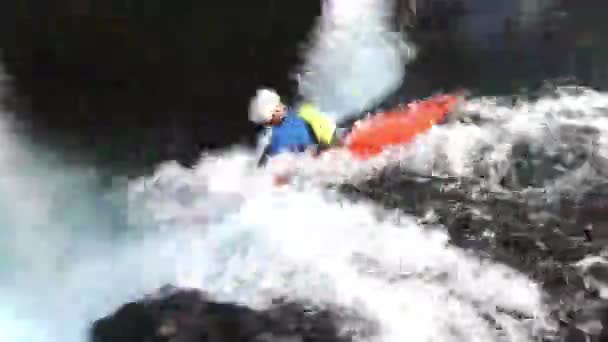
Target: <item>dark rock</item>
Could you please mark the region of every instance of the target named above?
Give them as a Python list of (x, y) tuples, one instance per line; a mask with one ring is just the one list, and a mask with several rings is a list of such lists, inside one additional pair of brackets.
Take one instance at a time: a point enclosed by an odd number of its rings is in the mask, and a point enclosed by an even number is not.
[[(338, 308), (326, 309), (316, 309), (297, 303), (288, 303), (280, 300), (270, 309), (263, 311), (256, 311), (241, 305), (213, 302), (202, 292), (192, 289), (179, 289), (172, 287), (164, 287), (156, 293), (141, 301), (126, 304), (113, 314), (95, 322), (91, 332), (92, 342), (165, 342), (186, 342), (253, 341), (257, 342), (270, 341), (299, 342), (317, 341), (336, 342), (352, 341), (355, 333), (359, 335), (372, 334), (375, 330), (374, 325)], [(341, 332), (339, 325), (346, 319), (359, 321), (370, 329), (363, 331)]]
[(95, 322), (92, 329), (94, 333), (92, 340), (95, 342), (112, 341), (143, 341), (153, 339), (155, 334), (154, 331), (157, 324), (157, 319), (141, 305), (136, 303), (128, 303), (123, 306), (110, 318), (105, 318)]

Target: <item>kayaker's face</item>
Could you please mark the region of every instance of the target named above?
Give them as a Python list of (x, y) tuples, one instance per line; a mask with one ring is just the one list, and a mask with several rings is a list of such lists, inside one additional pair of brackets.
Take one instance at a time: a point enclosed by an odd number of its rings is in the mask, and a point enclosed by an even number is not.
[(272, 118), (269, 123), (271, 125), (276, 125), (280, 124), (286, 113), (286, 109), (285, 105), (281, 104), (279, 104), (273, 109), (272, 114)]

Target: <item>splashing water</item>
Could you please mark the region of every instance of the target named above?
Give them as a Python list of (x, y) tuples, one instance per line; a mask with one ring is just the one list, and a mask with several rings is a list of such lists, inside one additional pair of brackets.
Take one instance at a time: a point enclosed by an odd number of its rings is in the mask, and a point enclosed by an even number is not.
[[(503, 327), (503, 340), (528, 341), (530, 330), (497, 309), (517, 311), (533, 317), (544, 317), (541, 292), (528, 279), (505, 267), (488, 262), (446, 245), (447, 236), (439, 230), (427, 230), (417, 225), (412, 217), (401, 217), (400, 222), (378, 221), (373, 205), (340, 203), (340, 196), (311, 187), (304, 191), (292, 188), (275, 189), (270, 185), (268, 173), (250, 170), (251, 154), (238, 150), (207, 157), (192, 171), (168, 163), (154, 177), (129, 184), (130, 224), (139, 228), (139, 236), (129, 239), (112, 240), (112, 248), (100, 234), (104, 213), (88, 213), (87, 224), (94, 222), (95, 232), (76, 234), (70, 226), (81, 224), (75, 211), (66, 211), (63, 217), (55, 218), (46, 210), (59, 194), (68, 194), (81, 201), (96, 196), (88, 183), (81, 170), (70, 172), (59, 164), (45, 163), (7, 132), (1, 136), (7, 140), (2, 153), (4, 174), (10, 178), (13, 188), (4, 188), (6, 196), (25, 195), (30, 188), (38, 188), (37, 196), (29, 200), (3, 203), (3, 213), (15, 212), (14, 232), (30, 227), (37, 229), (17, 243), (15, 253), (28, 258), (29, 262), (19, 262), (20, 277), (2, 283), (3, 306), (0, 313), (5, 339), (15, 341), (84, 341), (89, 322), (116, 308), (120, 303), (138, 298), (167, 282), (182, 286), (196, 286), (209, 292), (220, 300), (245, 303), (258, 308), (268, 305), (271, 298), (282, 294), (293, 300), (306, 300), (320, 305), (337, 304), (354, 309), (383, 325), (379, 340), (389, 341), (413, 338), (419, 340), (455, 340), (462, 336), (471, 341), (500, 340), (493, 325), (482, 317), (489, 315)], [(69, 254), (66, 262), (61, 262), (65, 245), (70, 242), (81, 247)], [(24, 170), (43, 170), (45, 174), (23, 179)], [(50, 241), (47, 249), (31, 246), (34, 241)], [(98, 208), (98, 204), (85, 201), (81, 208)], [(27, 267), (42, 261), (37, 267)]]
[[(353, 309), (383, 325), (381, 341), (394, 341), (413, 338), (417, 340), (453, 340), (456, 334), (473, 341), (500, 340), (494, 328), (482, 315), (490, 315), (504, 326), (508, 341), (527, 341), (529, 331), (523, 326), (512, 323), (507, 315), (498, 312), (497, 308), (520, 312), (536, 317), (544, 316), (541, 293), (536, 286), (524, 277), (505, 267), (487, 262), (447, 245), (447, 235), (439, 230), (427, 230), (417, 225), (412, 217), (401, 217), (399, 222), (378, 221), (374, 207), (370, 204), (340, 203), (340, 196), (313, 188), (303, 191), (287, 188), (260, 187), (258, 177), (239, 178), (239, 187), (208, 187), (211, 179), (223, 180), (223, 172), (211, 173), (217, 163), (229, 170), (242, 162), (243, 155), (236, 152), (213, 161), (205, 161), (192, 173), (170, 166), (160, 173), (154, 189), (141, 185), (132, 189), (133, 200), (137, 199), (154, 214), (152, 221), (172, 227), (173, 235), (185, 234), (188, 245), (180, 245), (176, 262), (184, 272), (180, 274), (179, 284), (201, 287), (221, 300), (245, 303), (252, 307), (264, 308), (277, 296), (314, 303), (320, 306), (335, 304)], [(219, 198), (233, 198), (233, 210), (222, 210), (224, 217), (208, 225), (203, 223), (208, 215), (216, 212)], [(176, 206), (185, 186), (196, 191), (196, 201)], [(238, 191), (246, 183), (251, 186), (258, 183), (257, 192)], [(148, 195), (160, 189), (164, 194), (163, 198)], [(183, 213), (198, 215), (198, 221)]]
[[(532, 316), (543, 316), (541, 294), (533, 283), (508, 268), (486, 262), (446, 245), (446, 235), (439, 231), (426, 231), (407, 216), (399, 223), (379, 222), (371, 204), (339, 204), (339, 197), (313, 188), (303, 192), (296, 189), (275, 190), (263, 172), (249, 172), (250, 155), (237, 150), (205, 159), (192, 172), (169, 163), (159, 170), (156, 176), (130, 185), (130, 223), (142, 229), (137, 239), (113, 241), (113, 247), (104, 244), (99, 231), (89, 232), (96, 241), (92, 243), (81, 234), (68, 234), (77, 214), (70, 212), (61, 219), (53, 219), (44, 208), (54, 201), (56, 193), (68, 193), (82, 200), (93, 194), (85, 187), (87, 180), (61, 184), (59, 189), (42, 188), (25, 209), (18, 202), (4, 205), (3, 212), (15, 212), (22, 221), (14, 222), (15, 233), (38, 222), (41, 226), (13, 246), (32, 264), (45, 261), (34, 268), (22, 266), (20, 277), (2, 283), (3, 305), (0, 315), (5, 339), (15, 341), (83, 341), (89, 322), (109, 312), (121, 303), (138, 298), (165, 283), (203, 288), (220, 300), (243, 303), (262, 309), (275, 296), (284, 295), (293, 300), (306, 300), (322, 306), (336, 303), (353, 309), (382, 323), (382, 341), (402, 340), (406, 337), (424, 340), (452, 340), (455, 333), (474, 341), (498, 340), (494, 327), (481, 317), (489, 315), (502, 325), (509, 340), (526, 342), (529, 331), (496, 309), (514, 310)], [(45, 177), (29, 178), (26, 183), (74, 178), (63, 169), (46, 167)], [(60, 262), (63, 246), (69, 242), (82, 245), (65, 263)], [(19, 183), (19, 173), (7, 174), (12, 180), (14, 195), (24, 194), (26, 181)], [(31, 152), (14, 144), (10, 155), (29, 159)], [(104, 216), (90, 212), (88, 218), (98, 230), (103, 226), (98, 219)], [(50, 240), (48, 249), (31, 249), (31, 242)], [(43, 163), (32, 157), (29, 166), (34, 170)], [(4, 161), (13, 161), (4, 149)], [(35, 217), (45, 217), (47, 224), (40, 223)], [(78, 191), (65, 190), (76, 186)]]
[(27, 138), (22, 124), (0, 109), (0, 139), (3, 146), (0, 156), (0, 189), (2, 193), (0, 200), (0, 256), (0, 300), (3, 304), (0, 310), (0, 341), (83, 341), (83, 332), (89, 320), (94, 319), (99, 311), (87, 311), (92, 307), (98, 309), (111, 291), (102, 291), (98, 294), (95, 289), (114, 286), (110, 283), (104, 283), (95, 270), (98, 258), (109, 266), (113, 261), (112, 238), (120, 227), (121, 216), (119, 208), (126, 209), (126, 189), (105, 193), (99, 185), (96, 172), (80, 165), (69, 165), (52, 151), (36, 146)]
[[(495, 98), (479, 98), (468, 101), (461, 109), (464, 116), (473, 117), (479, 123), (458, 123), (437, 127), (411, 147), (401, 161), (404, 165), (423, 173), (436, 172), (461, 177), (480, 178), (495, 191), (503, 190), (499, 184), (507, 177), (517, 173), (528, 178), (524, 183), (521, 179), (517, 186), (526, 188), (526, 182), (548, 194), (560, 195), (584, 192), (597, 181), (606, 178), (604, 168), (608, 154), (608, 98), (606, 94), (586, 89), (580, 89), (576, 92), (565, 86), (534, 102), (521, 101), (513, 106), (501, 105)], [(526, 168), (526, 172), (518, 172), (522, 162)]]
[(324, 1), (323, 12), (312, 37), (312, 42), (304, 54), (305, 64), (299, 69), (300, 91), (304, 98), (318, 104), (321, 109), (338, 120), (368, 109), (400, 86), (405, 72), (405, 65), (414, 55), (414, 49), (412, 45), (404, 41), (402, 34), (390, 31), (389, 22), (394, 1), (351, 0), (349, 1)]

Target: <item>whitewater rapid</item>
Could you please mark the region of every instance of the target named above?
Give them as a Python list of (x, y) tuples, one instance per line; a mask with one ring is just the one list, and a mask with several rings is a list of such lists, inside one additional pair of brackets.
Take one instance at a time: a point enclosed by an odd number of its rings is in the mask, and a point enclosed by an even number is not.
[[(407, 147), (398, 148), (377, 159), (352, 167), (354, 162), (337, 154), (333, 158), (312, 160), (303, 155), (289, 157), (300, 173), (294, 185), (278, 188), (271, 186), (272, 171), (253, 168), (255, 159), (251, 150), (237, 148), (202, 157), (200, 163), (190, 170), (169, 162), (159, 167), (155, 174), (106, 191), (98, 188), (96, 175), (84, 167), (69, 167), (58, 156), (27, 141), (7, 116), (2, 123), (2, 188), (3, 252), (3, 271), (1, 281), (0, 335), (6, 341), (84, 341), (89, 324), (127, 301), (138, 299), (166, 283), (201, 288), (218, 300), (243, 303), (255, 308), (267, 307), (271, 299), (281, 295), (293, 300), (348, 308), (381, 325), (379, 341), (405, 340), (532, 341), (531, 335), (549, 320), (542, 290), (523, 274), (450, 245), (444, 228), (421, 226), (415, 217), (383, 211), (372, 203), (352, 203), (324, 186), (333, 181), (352, 182), (374, 175), (376, 171), (392, 164), (423, 174), (435, 173), (475, 178), (474, 166), (501, 170), (497, 165), (508, 165), (511, 157), (507, 147), (521, 139), (540, 148), (574, 147), (581, 142), (567, 134), (548, 135), (564, 125), (593, 126), (600, 133), (594, 144), (594, 157), (606, 156), (605, 112), (608, 107), (608, 95), (587, 90), (581, 94), (562, 94), (513, 107), (500, 105), (492, 98), (471, 99), (462, 112), (487, 118), (479, 123), (454, 122), (436, 127)], [(549, 183), (565, 191), (593, 178), (591, 159)], [(107, 217), (118, 214), (100, 205), (107, 200), (129, 210), (113, 224)], [(513, 311), (534, 319), (524, 324), (503, 313)], [(501, 336), (484, 317), (490, 316), (505, 328)], [(122, 232), (116, 233), (116, 222), (123, 222)], [(549, 136), (560, 143), (546, 144)], [(588, 177), (574, 177), (584, 171)]]
[[(513, 146), (522, 142), (549, 155), (567, 159), (571, 149), (589, 145), (584, 135), (572, 140), (571, 126), (597, 130), (599, 135), (585, 160), (542, 185), (559, 193), (585, 190), (582, 186), (602, 177), (591, 165), (594, 159), (606, 157), (605, 122), (608, 104), (607, 95), (588, 90), (574, 95), (563, 89), (551, 96), (513, 106), (502, 106), (493, 98), (472, 99), (459, 110), (464, 116), (477, 116), (481, 123), (452, 122), (435, 128), (409, 146), (397, 148), (372, 161), (357, 164), (339, 152), (324, 159), (313, 159), (304, 155), (285, 156), (290, 166), (297, 171), (297, 181), (286, 187), (276, 188), (271, 185), (272, 171), (253, 170), (254, 159), (245, 151), (237, 149), (205, 158), (192, 171), (168, 162), (151, 180), (143, 179), (131, 188), (131, 201), (146, 209), (146, 219), (170, 237), (182, 236), (183, 245), (163, 237), (162, 246), (172, 245), (177, 266), (183, 271), (176, 280), (179, 285), (203, 288), (219, 300), (242, 303), (260, 309), (268, 306), (273, 298), (284, 296), (293, 300), (348, 308), (381, 325), (381, 341), (404, 340), (532, 341), (535, 329), (549, 328), (547, 306), (541, 289), (527, 277), (505, 266), (491, 262), (449, 244), (447, 233), (440, 227), (421, 226), (415, 217), (385, 211), (370, 203), (352, 203), (323, 186), (335, 181), (354, 182), (374, 175), (378, 169), (393, 165), (424, 175), (436, 173), (453, 177), (479, 178), (481, 167), (485, 186), (503, 191), (498, 181), (498, 174), (504, 175), (513, 164)], [(535, 319), (528, 326), (502, 312), (516, 312)], [(501, 337), (486, 318), (488, 314), (504, 328)]]
[[(98, 202), (83, 200), (100, 195), (92, 191), (94, 180), (84, 169), (68, 169), (59, 161), (44, 161), (40, 153), (4, 126), (3, 172), (5, 201), (1, 202), (13, 236), (9, 243), (16, 263), (11, 277), (4, 273), (1, 292), (5, 299), (1, 314), (6, 340), (51, 341), (82, 341), (89, 323), (129, 300), (137, 299), (166, 283), (201, 288), (219, 300), (242, 303), (261, 309), (277, 296), (324, 305), (334, 304), (349, 308), (381, 324), (382, 341), (410, 339), (453, 341), (461, 337), (474, 341), (500, 340), (493, 326), (481, 317), (488, 314), (510, 330), (506, 340), (527, 341), (532, 330), (496, 310), (516, 311), (536, 319), (539, 328), (547, 317), (541, 289), (524, 275), (449, 245), (443, 229), (420, 226), (414, 217), (384, 212), (372, 203), (350, 203), (312, 178), (320, 171), (346, 181), (373, 174), (379, 168), (397, 163), (405, 168), (425, 172), (430, 156), (420, 156), (422, 142), (435, 157), (447, 156), (459, 163), (443, 163), (442, 173), (467, 176), (462, 166), (480, 159), (473, 147), (481, 140), (500, 150), (505, 138), (529, 128), (526, 139), (540, 145), (545, 144), (539, 131), (548, 105), (566, 108), (578, 112), (577, 124), (599, 124), (607, 95), (592, 93), (544, 100), (518, 109), (501, 107), (489, 99), (473, 99), (466, 110), (496, 118), (501, 111), (509, 113), (482, 125), (455, 123), (439, 126), (413, 144), (356, 168), (339, 167), (346, 159), (311, 161), (305, 156), (290, 156), (294, 161), (306, 161), (310, 166), (296, 185), (277, 189), (271, 185), (271, 172), (253, 168), (254, 159), (251, 151), (237, 148), (205, 157), (191, 170), (167, 162), (152, 176), (128, 183), (129, 215), (125, 218), (130, 232), (115, 239), (104, 235)], [(54, 217), (50, 211), (58, 196), (78, 198), (83, 208)], [(446, 142), (447, 137), (460, 137), (461, 151)], [(95, 230), (78, 234), (78, 229), (94, 223)], [(526, 126), (516, 125), (523, 118), (536, 117), (540, 121), (526, 120)], [(581, 101), (595, 105), (576, 107)], [(494, 134), (502, 129), (513, 134)]]
[[(148, 202), (155, 221), (172, 226), (172, 236), (185, 234), (187, 243), (173, 247), (177, 255), (176, 264), (183, 270), (178, 285), (201, 287), (219, 300), (242, 303), (260, 309), (268, 306), (273, 298), (284, 296), (292, 300), (308, 302), (322, 307), (330, 304), (348, 308), (382, 324), (380, 341), (415, 340), (453, 340), (454, 334), (475, 341), (498, 340), (497, 333), (483, 315), (488, 314), (505, 327), (508, 340), (525, 341), (529, 332), (496, 309), (520, 312), (533, 317), (543, 317), (542, 292), (525, 277), (506, 267), (488, 262), (448, 245), (446, 233), (441, 230), (420, 227), (413, 217), (385, 214), (387, 220), (378, 220), (380, 210), (370, 203), (353, 204), (340, 199), (339, 195), (314, 187), (302, 191), (296, 188), (276, 189), (270, 185), (253, 193), (233, 188), (208, 190), (205, 186), (210, 179), (225, 177), (220, 173), (215, 174), (184, 171), (176, 178), (174, 166), (166, 166), (167, 180), (157, 179), (157, 187), (162, 188), (166, 199), (160, 201), (156, 195)], [(218, 222), (207, 225), (200, 223), (216, 205), (215, 196), (219, 198), (233, 197), (235, 209)], [(175, 207), (183, 186), (198, 190), (195, 201)], [(228, 169), (236, 168), (235, 163), (224, 162)], [(142, 183), (140, 196), (147, 193)], [(222, 158), (238, 160), (238, 153), (233, 157)], [(260, 181), (253, 176), (250, 182)], [(163, 246), (171, 244), (164, 239)], [(194, 218), (198, 214), (199, 224)]]
[[(190, 170), (170, 161), (160, 166), (152, 176), (116, 183), (111, 189), (100, 187), (98, 174), (85, 165), (69, 165), (51, 150), (32, 143), (8, 113), (0, 117), (0, 187), (1, 253), (0, 297), (0, 341), (84, 342), (91, 323), (129, 301), (138, 299), (166, 284), (200, 288), (217, 300), (242, 303), (254, 308), (266, 308), (274, 297), (284, 296), (291, 300), (350, 309), (379, 324), (379, 335), (370, 339), (380, 341), (534, 341), (534, 334), (552, 326), (543, 289), (524, 274), (449, 244), (447, 232), (440, 226), (423, 226), (416, 217), (386, 211), (371, 203), (353, 203), (325, 186), (335, 182), (353, 183), (374, 176), (377, 171), (392, 165), (418, 174), (483, 179), (482, 185), (497, 191), (508, 191), (501, 181), (515, 165), (513, 146), (522, 143), (542, 155), (565, 159), (558, 164), (568, 168), (538, 187), (558, 193), (582, 191), (590, 180), (604, 178), (595, 165), (606, 156), (608, 95), (587, 90), (576, 95), (565, 91), (533, 102), (523, 101), (517, 106), (503, 105), (491, 98), (473, 98), (461, 109), (463, 116), (479, 122), (452, 122), (432, 129), (409, 146), (391, 149), (383, 156), (361, 164), (341, 152), (314, 159), (304, 155), (281, 156), (297, 174), (292, 185), (279, 188), (272, 186), (273, 166), (266, 170), (256, 169), (254, 152), (240, 146), (205, 156)], [(319, 30), (338, 27), (310, 55), (307, 67), (318, 70), (303, 79), (303, 93), (311, 98), (334, 94), (320, 100), (338, 116), (369, 106), (396, 87), (403, 77), (404, 46), (386, 34), (381, 18), (386, 10), (367, 0), (336, 2), (326, 13), (348, 13)], [(355, 61), (360, 64), (366, 61), (365, 53), (379, 56), (375, 67), (346, 70), (343, 65), (358, 42), (368, 46)], [(568, 163), (572, 149), (590, 152), (582, 163)], [(331, 90), (333, 77), (353, 86), (345, 93)], [(572, 132), (571, 126), (593, 127), (594, 135)], [(372, 32), (383, 39), (364, 40), (361, 31)], [(531, 319), (519, 321), (504, 312), (515, 312)], [(318, 94), (305, 84), (316, 84), (324, 91)], [(334, 68), (323, 69), (321, 60), (330, 60)], [(358, 19), (369, 9), (368, 25)], [(349, 49), (327, 49), (336, 42)], [(498, 332), (488, 316), (504, 329)], [(349, 37), (347, 27), (359, 28)], [(341, 52), (327, 57), (328, 50)], [(343, 10), (348, 2), (353, 12)]]

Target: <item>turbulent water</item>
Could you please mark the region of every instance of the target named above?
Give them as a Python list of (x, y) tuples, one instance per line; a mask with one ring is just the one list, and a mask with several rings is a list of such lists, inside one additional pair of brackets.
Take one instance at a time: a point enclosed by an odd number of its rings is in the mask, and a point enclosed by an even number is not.
[[(243, 304), (258, 311), (272, 306), (275, 297), (328, 309), (339, 308), (376, 325), (374, 330), (354, 317), (336, 324), (367, 341), (531, 341), (557, 333), (558, 322), (552, 312), (581, 309), (583, 285), (571, 280), (584, 273), (588, 286), (603, 289), (599, 277), (601, 247), (607, 234), (602, 237), (602, 218), (591, 215), (605, 209), (600, 197), (604, 196), (608, 150), (608, 94), (577, 88), (561, 88), (533, 100), (519, 99), (515, 102), (494, 98), (471, 98), (458, 110), (458, 119), (436, 127), (410, 145), (391, 149), (378, 158), (362, 164), (337, 151), (316, 160), (304, 155), (285, 155), (267, 169), (256, 169), (254, 152), (239, 147), (205, 156), (191, 170), (167, 161), (152, 176), (102, 187), (98, 174), (80, 165), (74, 165), (30, 140), (6, 111), (0, 121), (1, 218), (0, 335), (1, 341), (84, 342), (92, 321), (112, 313), (124, 302), (140, 299), (165, 284), (202, 289), (217, 301)], [(291, 185), (272, 187), (272, 174), (287, 165), (296, 175)], [(594, 226), (594, 243), (581, 242), (583, 225)], [(379, 83), (387, 91), (396, 84), (390, 77)], [(372, 94), (363, 105), (369, 105), (378, 94)], [(336, 95), (334, 105), (345, 99)], [(466, 224), (454, 223), (466, 216)]]
[[(393, 212), (368, 201), (352, 201), (327, 183), (361, 184), (375, 180), (388, 188), (383, 198), (399, 193), (407, 198), (408, 189), (398, 190), (390, 182), (427, 182), (430, 178), (441, 179), (466, 201), (484, 206), (495, 198), (529, 201), (528, 215), (552, 214), (551, 198), (579, 196), (605, 182), (602, 165), (606, 156), (608, 96), (588, 90), (573, 95), (567, 89), (535, 101), (503, 106), (488, 98), (471, 99), (460, 111), (468, 120), (440, 125), (408, 147), (393, 150), (374, 161), (353, 167), (352, 162), (338, 153), (315, 161), (303, 156), (289, 156), (299, 173), (294, 185), (277, 189), (270, 184), (271, 171), (254, 169), (251, 151), (238, 149), (203, 157), (197, 166), (188, 170), (170, 162), (159, 168), (155, 175), (128, 184), (130, 235), (112, 234), (107, 219), (117, 207), (106, 204), (107, 212), (102, 209), (101, 191), (95, 191), (95, 177), (87, 177), (85, 170), (68, 168), (65, 163), (35, 149), (11, 129), (11, 121), (5, 118), (2, 137), (3, 208), (3, 254), (1, 332), (4, 341), (82, 341), (91, 321), (107, 314), (126, 301), (137, 299), (166, 283), (205, 289), (215, 300), (242, 303), (259, 310), (269, 306), (273, 298), (284, 297), (294, 301), (346, 308), (380, 325), (372, 340), (525, 341), (556, 326), (548, 312), (558, 300), (549, 294), (529, 274), (455, 244), (442, 224), (424, 224), (421, 215)], [(455, 203), (446, 190), (437, 195), (435, 209)], [(379, 172), (396, 166), (400, 171), (390, 179), (374, 179)], [(478, 216), (500, 215), (497, 207), (487, 206)], [(537, 170), (523, 172), (517, 159), (536, 166)], [(535, 181), (524, 192), (523, 176)], [(527, 155), (518, 155), (518, 146), (526, 146)], [(538, 204), (542, 189), (546, 205)], [(448, 179), (459, 179), (460, 188)]]
[(390, 24), (395, 4), (394, 0), (375, 1), (371, 0), (322, 0), (323, 12), (312, 32), (310, 41), (306, 46), (303, 54), (304, 64), (298, 68), (299, 91), (304, 98), (315, 103), (326, 113), (337, 119), (343, 119), (349, 116), (371, 108), (400, 86), (404, 80), (405, 66), (415, 55), (415, 47), (400, 34), (391, 30)]

